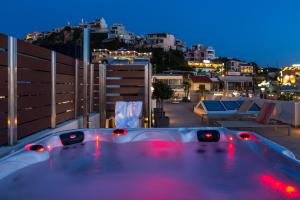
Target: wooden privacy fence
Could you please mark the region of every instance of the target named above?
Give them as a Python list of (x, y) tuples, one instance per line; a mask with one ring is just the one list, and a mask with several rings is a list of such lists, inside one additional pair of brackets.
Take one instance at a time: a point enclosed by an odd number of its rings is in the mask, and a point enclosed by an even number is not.
[(7, 73), (8, 75), (8, 69), (7, 64), (8, 66), (7, 52), (6, 52), (8, 44), (7, 43), (7, 37), (3, 35), (0, 34), (0, 144), (2, 144), (8, 140), (7, 124), (8, 110), (8, 83), (8, 78)]
[[(100, 112), (100, 126), (105, 128), (105, 120), (114, 116), (115, 101), (143, 101), (143, 118), (151, 122), (151, 109), (150, 104), (151, 92), (150, 88), (151, 74), (151, 65), (114, 65), (88, 64), (88, 62), (84, 65), (83, 61), (37, 46), (0, 34), (0, 145), (15, 144), (17, 140), (49, 128), (54, 128), (59, 124), (82, 115), (86, 116), (93, 112)], [(85, 90), (88, 95), (83, 95)]]
[[(151, 96), (151, 89), (150, 85), (151, 79), (151, 67), (150, 63), (145, 65), (99, 65), (98, 71), (94, 70), (95, 83), (99, 83), (94, 85), (94, 110), (99, 106), (100, 116), (100, 123), (101, 127), (105, 127), (105, 120), (115, 116), (115, 105), (116, 101), (143, 101), (143, 116), (145, 120), (151, 122), (151, 106), (150, 102)], [(99, 102), (98, 104), (95, 102)]]
[(47, 49), (33, 45), (17, 39), (0, 34), (0, 145), (9, 144), (13, 144), (19, 139), (48, 128), (55, 128), (56, 125), (71, 119), (75, 118), (83, 113), (83, 62), (81, 61)]

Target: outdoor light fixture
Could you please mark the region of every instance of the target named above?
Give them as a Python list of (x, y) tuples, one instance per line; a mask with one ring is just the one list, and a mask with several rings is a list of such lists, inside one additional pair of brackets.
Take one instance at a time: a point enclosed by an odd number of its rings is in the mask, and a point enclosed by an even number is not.
[(259, 84), (257, 85), (260, 87), (269, 87), (271, 83), (264, 80), (265, 81), (263, 81)]
[(84, 140), (84, 132), (80, 131), (73, 131), (75, 132), (66, 133), (62, 134), (59, 136), (61, 141), (64, 146), (80, 143), (82, 143)]
[(218, 142), (220, 139), (220, 133), (216, 130), (201, 130), (197, 131), (197, 137), (199, 142)]
[(25, 146), (25, 150), (30, 151), (40, 152), (44, 152), (45, 151), (45, 147), (43, 145), (35, 144), (30, 144)]
[(122, 128), (124, 129), (119, 128), (121, 129), (117, 129), (113, 130), (112, 134), (115, 136), (123, 136), (127, 134), (127, 133), (126, 129)]
[(243, 140), (252, 140), (252, 135), (250, 133), (246, 132), (241, 132), (239, 135), (239, 137)]

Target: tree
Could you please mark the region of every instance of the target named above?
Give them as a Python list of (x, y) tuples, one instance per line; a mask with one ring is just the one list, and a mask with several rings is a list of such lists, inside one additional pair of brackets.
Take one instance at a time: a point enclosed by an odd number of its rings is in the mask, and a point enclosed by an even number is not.
[(67, 26), (59, 32), (53, 32), (44, 37), (41, 38), (33, 42), (33, 44), (59, 52), (70, 56), (78, 58), (82, 58), (82, 40), (83, 34), (82, 29), (78, 28), (71, 28)]
[(167, 51), (164, 50), (159, 48), (154, 48), (152, 49), (147, 49), (150, 50), (152, 53), (152, 57), (151, 62), (155, 67), (155, 72), (158, 73), (162, 73), (163, 71), (172, 70), (182, 70), (189, 71), (194, 70), (187, 65), (187, 61), (185, 60), (183, 52), (177, 50), (173, 50), (171, 49)]
[(249, 63), (253, 66), (253, 70), (254, 74), (258, 74), (258, 69), (259, 71), (260, 67), (256, 62), (251, 62)]
[(156, 100), (158, 107), (163, 109), (163, 102), (164, 100), (172, 98), (174, 94), (174, 92), (168, 84), (164, 83), (161, 81), (154, 81), (153, 84), (154, 92), (153, 90), (152, 97), (153, 99), (157, 99)]

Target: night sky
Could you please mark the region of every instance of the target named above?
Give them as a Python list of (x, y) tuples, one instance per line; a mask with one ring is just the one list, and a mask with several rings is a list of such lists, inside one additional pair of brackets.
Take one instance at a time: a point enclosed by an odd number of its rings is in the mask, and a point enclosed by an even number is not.
[(0, 15), (0, 32), (22, 38), (27, 32), (52, 30), (52, 28), (65, 25), (68, 21), (73, 24), (77, 23), (82, 19), (90, 21), (98, 17), (104, 17), (109, 25), (113, 23), (123, 23), (129, 31), (139, 34), (146, 34), (150, 32), (167, 32), (175, 34), (177, 38), (182, 39), (189, 45), (198, 43), (214, 46), (218, 56), (227, 56), (256, 62), (262, 65), (269, 65), (277, 67), (289, 64), (300, 63), (300, 0), (294, 0), (174, 0), (104, 0), (25, 0), (1, 0)]

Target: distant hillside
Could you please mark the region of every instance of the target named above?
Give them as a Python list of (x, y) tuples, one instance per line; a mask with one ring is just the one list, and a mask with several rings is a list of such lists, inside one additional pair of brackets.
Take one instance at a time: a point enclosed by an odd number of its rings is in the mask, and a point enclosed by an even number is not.
[[(153, 57), (151, 61), (154, 67), (154, 71), (158, 73), (168, 70), (184, 70), (188, 71), (193, 70), (187, 66), (187, 63), (184, 58), (183, 52), (175, 50), (171, 50), (166, 52), (161, 49), (145, 49), (139, 45), (133, 44), (127, 44), (119, 40), (120, 39), (107, 40), (107, 33), (91, 33), (91, 39), (90, 43), (91, 49), (99, 48), (102, 49), (116, 50), (122, 48), (130, 50), (135, 50), (139, 52), (153, 52)], [(59, 32), (54, 32), (43, 38), (33, 42), (35, 44), (73, 57), (82, 58), (82, 44), (83, 32), (81, 28), (71, 29), (70, 27), (66, 27)]]
[(62, 31), (58, 32), (53, 32), (51, 33), (47, 36), (38, 40), (33, 42), (33, 44), (34, 44), (65, 54), (74, 57), (82, 58), (82, 47), (81, 49), (82, 43), (82, 29), (72, 29), (69, 27), (65, 27)]

